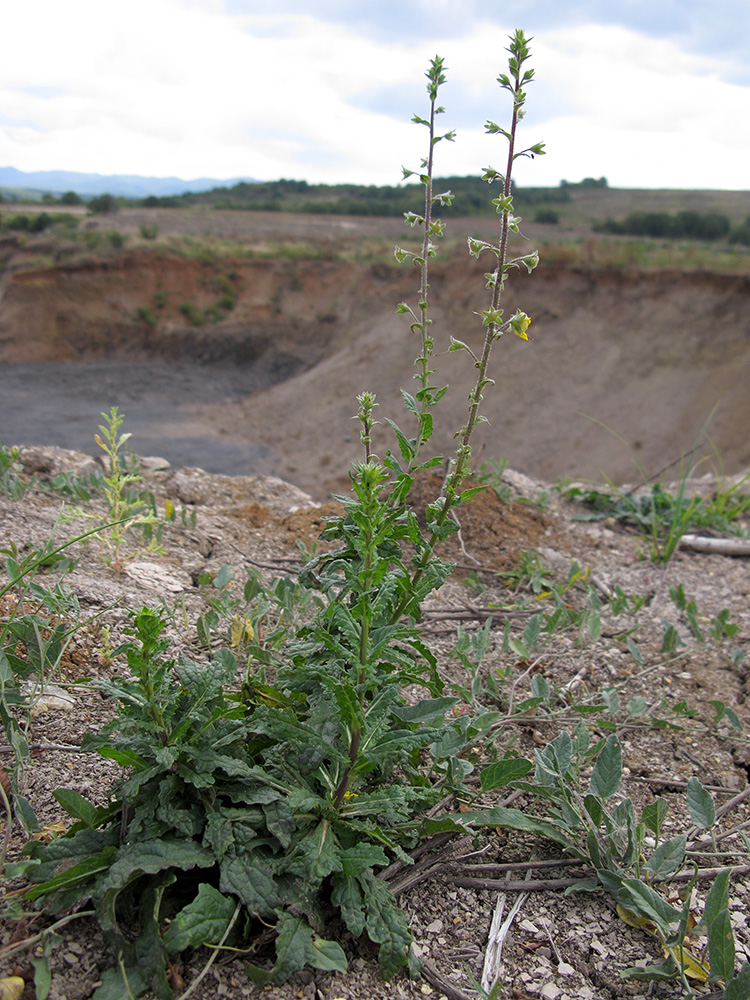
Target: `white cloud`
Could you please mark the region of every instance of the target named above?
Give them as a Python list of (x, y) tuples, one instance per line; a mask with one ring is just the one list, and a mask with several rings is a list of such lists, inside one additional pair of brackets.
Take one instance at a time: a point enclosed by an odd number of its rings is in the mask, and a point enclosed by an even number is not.
[[(446, 57), (449, 81), (444, 90), (445, 127), (450, 129), (452, 99), (461, 123), (457, 144), (440, 146), (442, 173), (474, 173), (489, 162), (501, 166), (505, 152), (501, 142), (483, 135), (485, 118), (502, 120), (508, 99), (493, 81), (503, 67), (510, 25), (476, 21), (460, 39), (399, 44), (359, 35), (342, 24), (325, 23), (310, 15), (228, 16), (221, 0), (132, 0), (127, 6), (95, 0), (40, 0), (33, 4), (17, 4), (3, 16), (5, 36), (34, 42), (6, 46), (0, 68), (0, 137), (5, 162), (24, 170), (53, 169), (160, 175), (275, 178), (283, 176), (337, 182), (394, 183), (400, 178), (400, 163), (416, 166), (422, 153), (423, 131), (408, 123), (411, 112), (425, 110), (424, 71), (436, 51)], [(531, 55), (540, 83), (529, 86), (528, 142), (546, 141), (550, 155), (531, 164), (518, 161), (520, 182), (541, 185), (605, 174), (612, 185), (748, 187), (744, 166), (750, 151), (748, 88), (724, 83), (719, 62), (682, 51), (674, 42), (650, 39), (632, 29), (591, 25), (536, 33)]]

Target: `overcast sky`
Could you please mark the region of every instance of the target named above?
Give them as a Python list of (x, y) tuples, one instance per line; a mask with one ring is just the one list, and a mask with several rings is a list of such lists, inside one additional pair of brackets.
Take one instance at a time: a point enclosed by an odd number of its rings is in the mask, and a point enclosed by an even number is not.
[(507, 121), (509, 100), (494, 80), (506, 67), (508, 36), (517, 26), (533, 36), (531, 61), (537, 80), (529, 88), (523, 143), (546, 142), (548, 156), (518, 163), (517, 181), (524, 185), (550, 185), (604, 175), (613, 187), (750, 189), (750, 0), (344, 0), (6, 0), (2, 14), (3, 53), (0, 62), (0, 165), (31, 171), (56, 169), (158, 176), (276, 179), (282, 177), (319, 182), (398, 183), (402, 164), (418, 167), (425, 130), (409, 123), (411, 114), (427, 112), (424, 72), (435, 53), (445, 57), (448, 79), (441, 91), (444, 128), (458, 131), (456, 144), (441, 143), (436, 173), (467, 175), (504, 162), (503, 140), (483, 134), (485, 120)]

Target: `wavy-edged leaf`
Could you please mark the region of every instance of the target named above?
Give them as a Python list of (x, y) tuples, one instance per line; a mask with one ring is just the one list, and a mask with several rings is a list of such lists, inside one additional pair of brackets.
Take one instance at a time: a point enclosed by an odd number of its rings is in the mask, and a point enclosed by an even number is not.
[(277, 908), (281, 906), (282, 902), (274, 881), (273, 872), (255, 852), (225, 857), (220, 866), (220, 889), (225, 892), (229, 892), (237, 896), (252, 914), (256, 914), (266, 920), (274, 918)]
[(367, 878), (365, 887), (366, 929), (369, 939), (380, 945), (379, 956), (379, 969), (384, 978), (388, 978), (399, 969), (407, 965), (412, 939), (404, 913), (398, 907), (390, 890), (384, 881), (373, 877)]
[(163, 943), (168, 953), (173, 954), (183, 951), (189, 947), (200, 947), (206, 945), (214, 945), (220, 941), (227, 928), (236, 908), (235, 902), (207, 883), (200, 883), (196, 898), (186, 906), (175, 916), (162, 936)]
[(272, 970), (268, 971), (251, 966), (247, 967), (248, 974), (258, 985), (270, 983), (280, 984), (286, 981), (292, 974), (301, 970), (307, 965), (326, 971), (346, 972), (348, 967), (344, 952), (338, 944), (324, 939), (315, 934), (304, 917), (284, 912), (277, 922), (276, 961)]

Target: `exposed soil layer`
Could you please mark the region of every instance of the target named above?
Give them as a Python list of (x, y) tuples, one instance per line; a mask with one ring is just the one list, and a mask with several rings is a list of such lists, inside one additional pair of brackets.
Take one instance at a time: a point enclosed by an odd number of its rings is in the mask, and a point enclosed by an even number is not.
[[(161, 244), (102, 259), (33, 269), (7, 264), (0, 316), (0, 437), (10, 443), (45, 441), (89, 451), (100, 411), (116, 404), (125, 413), (136, 447), (214, 471), (277, 474), (322, 498), (346, 485), (345, 469), (358, 452), (358, 435), (351, 421), (356, 393), (367, 387), (377, 393), (383, 414), (406, 424), (398, 389), (409, 388), (416, 341), (395, 309), (400, 300), (415, 303), (416, 272), (411, 268), (328, 259), (263, 259), (180, 256)], [(477, 436), (479, 461), (502, 456), (514, 467), (551, 482), (563, 476), (635, 480), (634, 455), (652, 475), (690, 451), (715, 406), (709, 432), (727, 472), (749, 463), (750, 277), (715, 274), (590, 269), (543, 263), (531, 277), (513, 273), (507, 287), (506, 316), (519, 307), (532, 316), (531, 344), (509, 336), (495, 346), (492, 373), (497, 384), (486, 396), (485, 412), (491, 422)], [(446, 353), (451, 335), (478, 349), (483, 330), (475, 312), (484, 306), (484, 261), (475, 262), (462, 251), (432, 266), (430, 281), (439, 379), (450, 384), (434, 445), (439, 454), (450, 450), (452, 433), (463, 424), (473, 366), (464, 352)], [(298, 220), (297, 237), (313, 241), (305, 253), (331, 256), (336, 236), (360, 225), (369, 237), (395, 220), (309, 220)], [(216, 213), (224, 237), (247, 216), (259, 217), (254, 246), (263, 250), (271, 223), (259, 213)], [(292, 239), (294, 219), (278, 220), (277, 239)], [(390, 448), (392, 441), (380, 427), (375, 449)]]

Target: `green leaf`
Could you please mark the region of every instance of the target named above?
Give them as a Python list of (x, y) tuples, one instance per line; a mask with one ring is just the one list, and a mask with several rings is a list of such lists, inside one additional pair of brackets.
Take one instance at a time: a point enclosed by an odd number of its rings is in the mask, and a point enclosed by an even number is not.
[(743, 964), (739, 973), (732, 981), (727, 984), (723, 994), (723, 1000), (750, 1000), (750, 963), (746, 961)]
[(642, 696), (633, 696), (627, 703), (626, 709), (629, 717), (632, 718), (636, 718), (644, 714), (648, 706), (648, 699)]
[(240, 899), (250, 912), (266, 920), (274, 918), (277, 908), (281, 906), (282, 902), (273, 879), (273, 873), (255, 852), (251, 854), (233, 855), (227, 857), (222, 861), (220, 871), (220, 890), (232, 893)]
[(394, 421), (386, 417), (385, 421), (393, 430), (398, 442), (402, 458), (407, 462), (411, 462), (416, 453), (414, 445), (406, 436)]
[(130, 964), (123, 962), (122, 966), (116, 965), (104, 971), (101, 975), (101, 984), (92, 995), (91, 1000), (124, 1000), (129, 997), (139, 997), (148, 987), (148, 983), (136, 964)]
[(638, 665), (643, 665), (644, 660), (639, 648), (631, 636), (627, 636), (626, 645), (634, 660)]
[(693, 776), (688, 780), (686, 796), (687, 806), (694, 824), (699, 829), (712, 829), (716, 820), (715, 806), (712, 796), (702, 785), (697, 777)]
[(393, 714), (403, 721), (411, 723), (420, 723), (442, 721), (447, 710), (458, 702), (457, 697), (445, 698), (424, 699), (414, 705), (398, 706), (393, 709)]
[(660, 845), (642, 867), (656, 876), (664, 877), (678, 870), (683, 863), (685, 855), (686, 835), (678, 835)]
[(277, 923), (276, 961), (272, 970), (268, 971), (251, 966), (246, 967), (251, 978), (260, 985), (271, 983), (280, 984), (285, 982), (292, 974), (301, 970), (307, 965), (327, 971), (336, 971), (344, 973), (348, 970), (346, 958), (340, 946), (334, 942), (325, 940), (316, 936), (304, 917), (284, 912)]
[(711, 922), (724, 910), (728, 908), (728, 885), (731, 872), (730, 869), (724, 869), (717, 875), (709, 892), (707, 895), (704, 907), (702, 922), (707, 925)]
[(350, 932), (356, 937), (361, 936), (365, 928), (364, 894), (357, 879), (348, 874), (335, 873), (332, 878), (332, 885), (331, 900), (334, 906), (339, 908), (342, 918)]
[(594, 794), (606, 800), (616, 793), (620, 786), (622, 775), (622, 749), (616, 735), (612, 734), (607, 739), (600, 753), (590, 779), (589, 791)]
[(391, 892), (384, 881), (371, 876), (365, 883), (366, 929), (369, 939), (380, 945), (379, 958), (380, 971), (385, 979), (407, 964), (412, 939), (405, 916), (397, 905)]
[(711, 980), (722, 979), (729, 983), (734, 974), (735, 948), (732, 928), (728, 910), (730, 869), (724, 869), (716, 877), (706, 899), (702, 921), (707, 930), (709, 943), (709, 962), (711, 973)]
[(34, 970), (35, 1000), (47, 1000), (52, 984), (52, 980), (48, 957), (45, 953), (41, 958), (31, 958)]
[(711, 973), (710, 980), (721, 979), (728, 982), (734, 976), (735, 952), (735, 946), (732, 927), (728, 909), (724, 909), (714, 918), (708, 926), (709, 962)]
[(21, 824), (26, 834), (30, 835), (40, 830), (40, 828), (36, 814), (28, 799), (17, 793), (13, 793), (12, 800), (14, 814)]
[(201, 883), (198, 888), (198, 896), (181, 910), (171, 922), (162, 936), (163, 943), (168, 953), (179, 953), (189, 947), (213, 946), (220, 941), (227, 928), (236, 908), (236, 903), (207, 883)]
[(107, 871), (117, 850), (114, 846), (109, 846), (95, 856), (86, 858), (45, 882), (34, 886), (25, 893), (27, 899), (35, 899), (41, 896), (83, 885), (91, 881), (95, 876)]
[(640, 980), (669, 981), (675, 979), (679, 972), (678, 967), (671, 954), (664, 963), (657, 965), (651, 965), (640, 967), (631, 967), (624, 969), (621, 973), (622, 978)]
[(287, 870), (302, 877), (316, 885), (333, 872), (341, 870), (342, 865), (338, 841), (329, 822), (323, 819), (309, 834), (298, 840), (294, 860), (288, 864)]
[(480, 778), (482, 793), (498, 788), (503, 787), (527, 774), (534, 766), (531, 762), (523, 758), (504, 758), (484, 768), (481, 773)]
[(668, 802), (664, 798), (660, 797), (644, 806), (642, 813), (642, 821), (650, 831), (654, 833), (658, 840), (661, 836), (661, 832), (665, 818), (669, 808)]
[(649, 886), (637, 879), (624, 878), (611, 871), (600, 869), (596, 872), (601, 883), (624, 908), (641, 917), (651, 921), (656, 925), (663, 940), (667, 941), (675, 926), (679, 925), (681, 914)]
[(460, 814), (462, 821), (480, 826), (492, 826), (513, 829), (538, 834), (562, 845), (576, 856), (581, 858), (586, 857), (583, 853), (569, 837), (557, 826), (552, 822), (536, 819), (519, 810), (507, 807), (498, 806), (485, 810)]
[(223, 564), (215, 575), (213, 582), (214, 588), (221, 590), (225, 589), (232, 577), (232, 570), (227, 564)]
[(96, 827), (99, 815), (99, 810), (76, 791), (65, 788), (59, 788), (53, 792), (54, 797), (69, 816), (80, 821), (87, 827), (92, 829)]
[[(107, 759), (111, 759), (118, 763), (125, 768), (135, 768), (141, 770), (148, 767), (148, 762), (138, 754), (133, 751), (121, 750), (108, 746), (96, 748), (99, 755)], [(84, 741), (84, 748), (86, 745), (86, 741)]]

